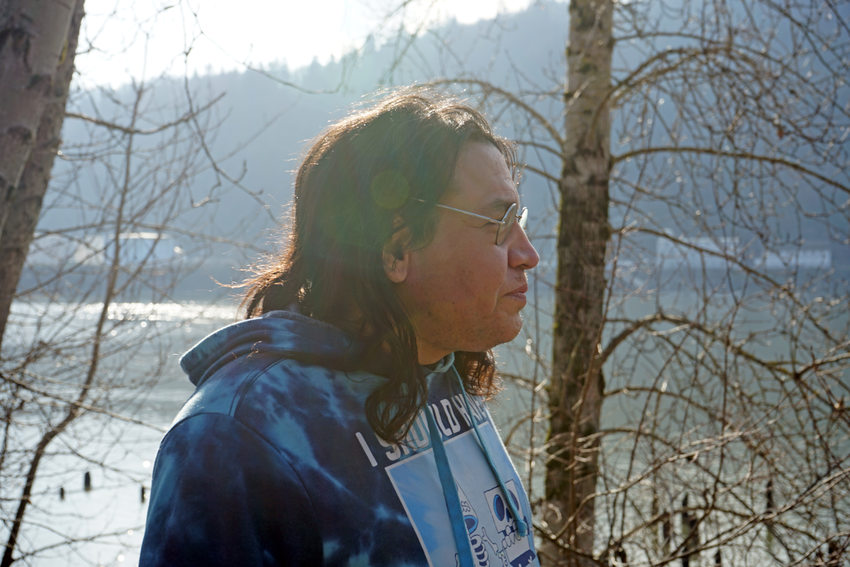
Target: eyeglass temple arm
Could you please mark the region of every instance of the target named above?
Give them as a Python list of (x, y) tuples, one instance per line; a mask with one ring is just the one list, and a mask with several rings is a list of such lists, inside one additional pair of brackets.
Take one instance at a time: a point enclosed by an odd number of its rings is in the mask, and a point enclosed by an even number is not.
[(508, 221), (495, 219), (487, 216), (456, 208), (446, 205), (439, 203), (435, 203), (435, 206), (438, 207), (450, 210), (488, 221), (499, 224), (504, 224)]

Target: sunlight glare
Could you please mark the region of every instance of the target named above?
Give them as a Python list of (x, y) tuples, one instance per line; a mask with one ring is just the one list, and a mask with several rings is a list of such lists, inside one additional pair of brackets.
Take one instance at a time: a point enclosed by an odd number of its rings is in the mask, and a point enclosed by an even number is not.
[[(203, 74), (266, 66), (274, 62), (285, 62), (290, 69), (306, 66), (315, 60), (322, 63), (361, 47), (370, 35), (381, 41), (390, 39), (389, 30), (396, 30), (401, 21), (408, 30), (432, 26), (454, 17), (459, 23), (468, 23), (527, 7), (531, 0), (488, 0), (413, 2), (388, 22), (383, 19), (398, 2), (387, 0), (325, 0), (321, 2), (271, 2), (259, 0), (245, 0), (237, 4), (220, 0), (155, 0), (151, 2), (134, 3), (129, 0), (87, 0), (77, 59), (77, 84), (85, 88), (103, 84), (115, 86), (135, 80), (149, 80), (164, 74), (175, 76)], [(382, 37), (382, 29), (389, 37)]]

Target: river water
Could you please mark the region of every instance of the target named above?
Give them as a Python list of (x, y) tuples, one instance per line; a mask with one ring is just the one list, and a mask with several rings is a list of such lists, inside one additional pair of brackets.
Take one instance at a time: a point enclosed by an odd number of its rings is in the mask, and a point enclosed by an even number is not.
[[(22, 563), (39, 567), (136, 565), (144, 526), (151, 472), (159, 441), (174, 416), (193, 389), (178, 365), (179, 356), (207, 333), (236, 319), (236, 304), (213, 305), (196, 303), (116, 303), (110, 308), (102, 351), (106, 356), (100, 365), (90, 404), (96, 411), (85, 413), (50, 444), (38, 472), (19, 548), (34, 553)], [(91, 351), (86, 339), (93, 331), (102, 306), (95, 304), (77, 306), (58, 303), (15, 305), (5, 348), (8, 354), (29, 347), (43, 337), (63, 346), (57, 354), (31, 366), (52, 393), (61, 395), (63, 382), (69, 398), (73, 397)], [(54, 407), (42, 411), (24, 411), (15, 422), (20, 447), (34, 447), (37, 426)], [(20, 483), (1, 490), (4, 499), (19, 497)], [(4, 474), (14, 474), (13, 464), (7, 461)], [(5, 515), (14, 512), (8, 501), (3, 503)], [(16, 481), (23, 478), (26, 468), (21, 465)], [(99, 413), (99, 409), (108, 409), (110, 414)]]

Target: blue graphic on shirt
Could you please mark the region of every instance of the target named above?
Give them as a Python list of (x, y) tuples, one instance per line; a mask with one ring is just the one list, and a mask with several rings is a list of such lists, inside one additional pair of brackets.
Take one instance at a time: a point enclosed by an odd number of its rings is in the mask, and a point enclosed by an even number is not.
[[(511, 567), (516, 567), (532, 565), (535, 558), (534, 552), (530, 549), (529, 540), (519, 535), (516, 524), (511, 516), (508, 505), (504, 500), (504, 496), (499, 486), (485, 492), (484, 496), (487, 501), (491, 515), (501, 539), (500, 546), (505, 552)], [(508, 480), (505, 484), (508, 491), (508, 496), (513, 502), (516, 509), (520, 509), (516, 487), (513, 480)], [(528, 518), (524, 516), (523, 520), (528, 524)]]
[[(516, 525), (507, 509), (502, 492), (496, 483), (482, 487), (481, 479), (493, 477), (484, 458), (470, 458), (470, 455), (482, 455), (473, 431), (466, 431), (444, 442), (455, 479), (475, 564), (479, 566), (519, 567), (533, 564), (536, 557), (529, 540), (518, 535)], [(458, 564), (450, 525), (446, 521), (445, 503), (443, 498), (434, 496), (441, 493), (439, 481), (433, 473), (436, 466), (432, 450), (428, 448), (385, 468), (418, 537), (430, 566), (435, 567)], [(506, 481), (506, 488), (519, 509), (514, 480)], [(496, 466), (504, 476), (508, 476), (509, 463), (498, 462)], [(490, 423), (485, 423), (480, 429), (490, 428)]]

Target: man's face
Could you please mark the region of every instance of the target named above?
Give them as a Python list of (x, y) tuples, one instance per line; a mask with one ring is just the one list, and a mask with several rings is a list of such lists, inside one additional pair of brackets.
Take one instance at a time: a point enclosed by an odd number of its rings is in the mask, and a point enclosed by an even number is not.
[[(434, 237), (426, 246), (405, 251), (402, 259), (386, 272), (397, 285), (397, 290), (414, 327), (421, 364), (431, 364), (453, 351), (483, 351), (513, 339), (521, 329), (520, 311), (526, 304), (527, 285), (525, 271), (538, 264), (539, 256), (522, 229), (514, 224), (501, 246), (494, 244), (498, 225), (454, 211), (438, 208)], [(505, 159), (495, 146), (489, 143), (471, 142), (462, 147), (450, 185), (442, 200), (442, 204), (500, 220), (512, 203), (518, 203), (519, 198)]]

